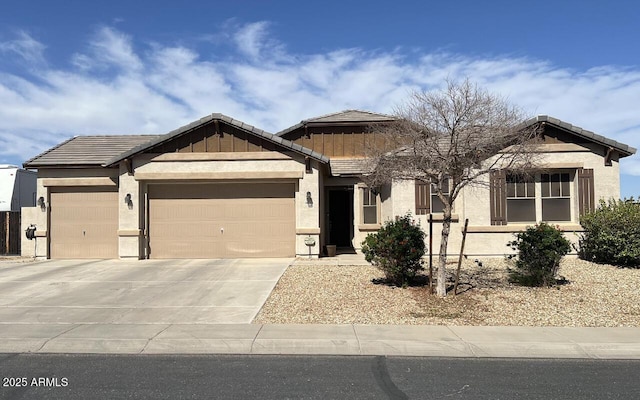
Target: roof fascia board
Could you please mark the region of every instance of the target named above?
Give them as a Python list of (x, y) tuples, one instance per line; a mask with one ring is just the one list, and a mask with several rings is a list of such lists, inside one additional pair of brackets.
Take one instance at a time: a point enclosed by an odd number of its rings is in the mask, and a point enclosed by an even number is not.
[(30, 165), (25, 169), (76, 169), (99, 168), (104, 168), (113, 169), (118, 167), (113, 165), (105, 167), (102, 163), (97, 163), (95, 164), (36, 164)]
[(363, 126), (375, 124), (377, 125), (386, 123), (393, 122), (393, 120), (386, 121), (348, 121), (326, 122), (310, 122), (304, 125), (305, 126), (313, 127), (320, 126)]

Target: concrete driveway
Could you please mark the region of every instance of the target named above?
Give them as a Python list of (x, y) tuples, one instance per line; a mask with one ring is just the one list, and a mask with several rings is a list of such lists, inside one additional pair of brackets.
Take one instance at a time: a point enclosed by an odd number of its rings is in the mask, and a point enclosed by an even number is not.
[(52, 260), (28, 263), (0, 262), (0, 321), (5, 324), (227, 324), (250, 323), (258, 312), (292, 259), (236, 259), (232, 260), (153, 260), (133, 261), (111, 260)]

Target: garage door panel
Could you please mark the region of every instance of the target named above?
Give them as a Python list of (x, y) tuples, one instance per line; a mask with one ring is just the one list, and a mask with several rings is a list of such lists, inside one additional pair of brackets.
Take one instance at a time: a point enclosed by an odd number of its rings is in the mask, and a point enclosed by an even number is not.
[(203, 184), (201, 185), (153, 185), (149, 186), (150, 244), (150, 257), (155, 258), (224, 258), (247, 257), (286, 257), (295, 255), (295, 229), (294, 184)]
[(50, 194), (50, 258), (118, 258), (118, 239), (117, 235), (118, 223), (118, 192), (111, 188), (60, 188)]
[[(172, 240), (168, 239), (162, 240), (156, 240), (151, 243), (150, 250), (152, 258), (219, 258), (223, 250), (222, 244), (220, 243), (203, 238), (192, 240)], [(199, 251), (197, 255), (193, 255), (195, 251)]]

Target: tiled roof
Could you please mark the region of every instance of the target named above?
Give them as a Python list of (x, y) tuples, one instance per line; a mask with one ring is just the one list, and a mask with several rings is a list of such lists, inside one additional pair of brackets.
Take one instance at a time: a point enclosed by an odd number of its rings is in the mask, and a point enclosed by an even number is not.
[(160, 136), (158, 135), (106, 135), (102, 136), (76, 136), (34, 157), (23, 164), (24, 168), (34, 168), (52, 166), (69, 166), (73, 165), (92, 166), (101, 166), (110, 159), (131, 148), (150, 141)]
[(157, 137), (150, 141), (129, 149), (113, 157), (105, 162), (104, 166), (111, 166), (133, 155), (140, 153), (169, 141), (176, 137), (198, 128), (215, 120), (222, 121), (232, 126), (236, 127), (261, 138), (272, 142), (282, 147), (325, 163), (329, 163), (329, 158), (319, 153), (260, 129), (253, 126), (219, 113), (214, 113), (189, 124), (174, 130), (164, 135)]
[(334, 158), (330, 160), (330, 170), (332, 176), (359, 175), (367, 172), (367, 166), (366, 164), (367, 160), (362, 158), (354, 159), (348, 159), (344, 158), (336, 159)]
[(359, 110), (345, 110), (343, 111), (324, 115), (304, 120), (297, 124), (275, 134), (281, 136), (287, 133), (309, 124), (327, 124), (352, 123), (361, 124), (379, 122), (386, 122), (395, 120), (395, 117), (388, 115), (382, 114)]
[(305, 120), (304, 122), (323, 123), (350, 122), (373, 122), (392, 121), (396, 118), (392, 116), (360, 110), (345, 110), (343, 111), (324, 115)]
[[(356, 122), (361, 123), (391, 121), (394, 117), (357, 110), (347, 110), (305, 120), (299, 124), (275, 135), (219, 113), (215, 113), (163, 135), (115, 135), (93, 136), (76, 136), (34, 157), (22, 164), (26, 168), (61, 166), (111, 166), (126, 158), (162, 144), (178, 136), (186, 133), (212, 121), (219, 120), (274, 143), (282, 147), (325, 163), (329, 163), (329, 157), (280, 137), (286, 133), (308, 124), (341, 123)], [(632, 147), (546, 115), (541, 115), (523, 122), (524, 127), (537, 123), (544, 123), (554, 126), (591, 141), (618, 150), (623, 157), (635, 154), (637, 150)], [(338, 159), (330, 161), (332, 175), (362, 174), (364, 165), (361, 159)]]
[(637, 150), (630, 146), (605, 137), (558, 119), (545, 115), (540, 115), (524, 122), (523, 126), (530, 126), (536, 123), (546, 123), (568, 131), (573, 134), (601, 145), (612, 148), (620, 152), (622, 156), (629, 156), (635, 154)]

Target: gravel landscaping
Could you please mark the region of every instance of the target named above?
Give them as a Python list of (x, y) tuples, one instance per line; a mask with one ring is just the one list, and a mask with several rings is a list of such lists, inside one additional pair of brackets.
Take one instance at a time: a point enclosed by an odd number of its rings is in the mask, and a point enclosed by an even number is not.
[[(562, 262), (559, 274), (566, 279), (567, 283), (549, 288), (528, 288), (510, 284), (507, 277), (506, 262), (502, 259), (483, 259), (481, 268), (470, 259), (464, 262), (457, 296), (442, 298), (429, 294), (428, 287), (399, 288), (371, 282), (384, 276), (373, 266), (337, 266), (318, 263), (296, 264), (289, 266), (253, 323), (338, 324), (469, 325), (560, 326), (602, 327), (640, 326), (640, 269), (622, 269), (607, 265), (600, 265), (568, 257)], [(449, 271), (454, 271), (456, 263), (449, 264)]]

